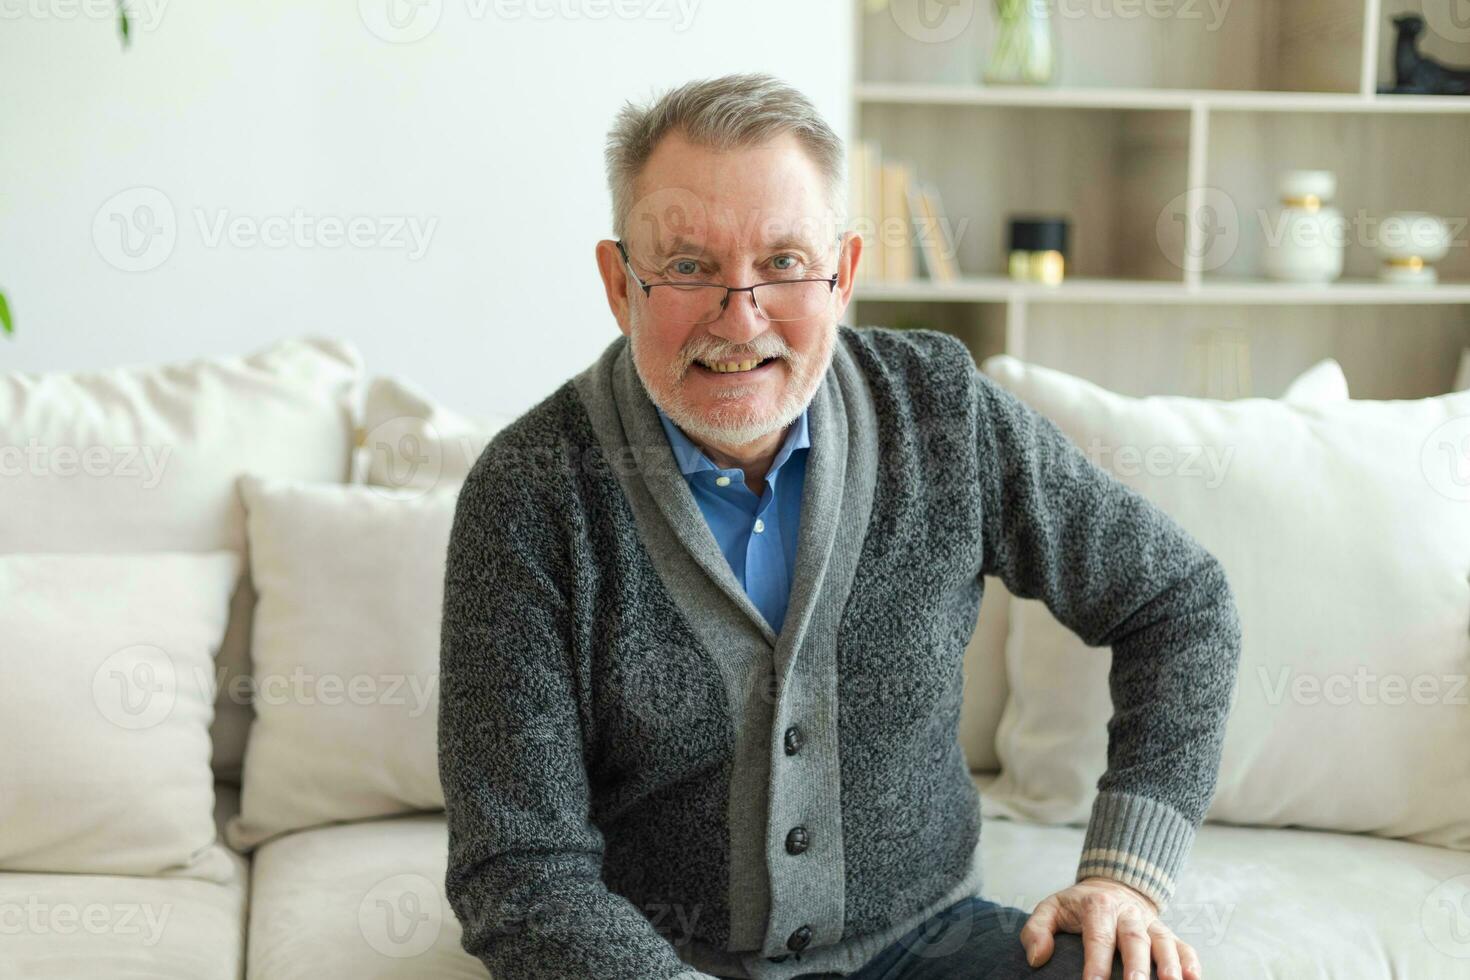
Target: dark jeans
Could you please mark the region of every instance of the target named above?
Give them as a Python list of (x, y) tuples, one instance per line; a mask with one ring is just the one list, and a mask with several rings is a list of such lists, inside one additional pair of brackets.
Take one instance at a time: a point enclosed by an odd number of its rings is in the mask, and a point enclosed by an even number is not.
[[(1019, 933), (1030, 913), (973, 896), (946, 908), (901, 937), (846, 980), (1062, 980), (1083, 980), (1083, 946), (1080, 934), (1057, 932), (1053, 953), (1044, 965), (1035, 969), (1027, 964)], [(1115, 949), (1111, 977), (1118, 980), (1123, 977), (1121, 957)], [(806, 979), (838, 980), (839, 974), (807, 974)], [(1156, 972), (1150, 967), (1150, 980), (1156, 980)]]

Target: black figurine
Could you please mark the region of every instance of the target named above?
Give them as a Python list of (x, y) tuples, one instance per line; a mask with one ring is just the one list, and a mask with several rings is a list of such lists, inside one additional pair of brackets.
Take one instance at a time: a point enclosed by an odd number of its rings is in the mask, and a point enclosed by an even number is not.
[(1397, 31), (1394, 59), (1396, 85), (1390, 87), (1380, 86), (1379, 93), (1387, 94), (1470, 95), (1470, 69), (1447, 66), (1418, 52), (1418, 40), (1425, 27), (1425, 18), (1416, 14), (1405, 14), (1392, 18)]

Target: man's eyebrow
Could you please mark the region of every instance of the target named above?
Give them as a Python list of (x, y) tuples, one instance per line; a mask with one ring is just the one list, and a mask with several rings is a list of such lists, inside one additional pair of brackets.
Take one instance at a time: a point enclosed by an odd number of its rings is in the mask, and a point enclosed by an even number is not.
[[(664, 247), (655, 247), (652, 251), (653, 257), (657, 259), (665, 258), (680, 253), (690, 253), (703, 256), (709, 255), (701, 243), (688, 240), (676, 235)], [(798, 234), (780, 235), (765, 245), (766, 251), (777, 251), (787, 249), (795, 249), (815, 254), (820, 251), (809, 239)]]
[(656, 258), (661, 258), (682, 252), (690, 252), (696, 254), (706, 254), (703, 246), (698, 243), (688, 240), (676, 235), (666, 247), (656, 247), (652, 253)]
[(805, 237), (793, 234), (779, 237), (767, 244), (767, 248), (771, 250), (790, 249), (795, 249), (813, 253), (819, 251), (815, 244)]

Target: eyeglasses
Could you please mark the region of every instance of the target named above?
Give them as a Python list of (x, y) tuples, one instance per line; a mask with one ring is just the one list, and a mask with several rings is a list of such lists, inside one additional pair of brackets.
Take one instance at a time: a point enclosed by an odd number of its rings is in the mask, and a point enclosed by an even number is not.
[(828, 306), (838, 280), (838, 274), (825, 278), (809, 278), (767, 281), (744, 287), (730, 287), (714, 283), (696, 282), (644, 282), (632, 268), (624, 243), (619, 240), (616, 244), (630, 274), (644, 292), (651, 312), (659, 318), (670, 322), (697, 324), (712, 322), (720, 317), (727, 307), (732, 293), (749, 292), (759, 314), (771, 321), (801, 320), (819, 314)]

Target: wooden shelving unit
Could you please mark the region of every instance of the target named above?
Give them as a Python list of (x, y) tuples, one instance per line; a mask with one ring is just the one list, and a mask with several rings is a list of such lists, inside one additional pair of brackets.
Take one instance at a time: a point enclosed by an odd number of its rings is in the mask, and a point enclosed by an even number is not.
[[(859, 1), (853, 115), (857, 138), (870, 138), (938, 185), (957, 238), (959, 282), (870, 282), (859, 286), (852, 322), (925, 324), (959, 333), (979, 358), (1003, 350), (1133, 393), (1182, 393), (1222, 397), (1278, 394), (1289, 378), (1322, 356), (1338, 357), (1358, 398), (1419, 397), (1447, 390), (1461, 348), (1470, 340), (1470, 98), (1377, 95), (1377, 87), (1391, 78), (1392, 15), (1423, 12), (1431, 23), (1421, 48), (1449, 62), (1470, 64), (1470, 31), (1440, 30), (1456, 0), (1234, 0), (1214, 24), (1200, 18), (1109, 15), (1146, 5), (1068, 2), (1053, 6), (1060, 70), (1055, 86), (987, 87), (977, 81), (991, 46), (990, 2), (976, 0), (970, 20), (954, 36), (916, 38), (889, 9), (871, 12)], [(1318, 287), (1261, 279), (1259, 269), (1279, 172), (1297, 168), (1332, 169), (1338, 176), (1337, 204), (1353, 228), (1342, 280)], [(1457, 243), (1439, 265), (1440, 285), (1420, 289), (1380, 283), (1372, 241), (1376, 222), (1396, 210), (1425, 210), (1450, 219)], [(1073, 219), (1069, 279), (1059, 287), (1018, 284), (1003, 276), (1006, 216), (1041, 211)], [(1207, 4), (1174, 4), (1176, 10), (1209, 11)]]

